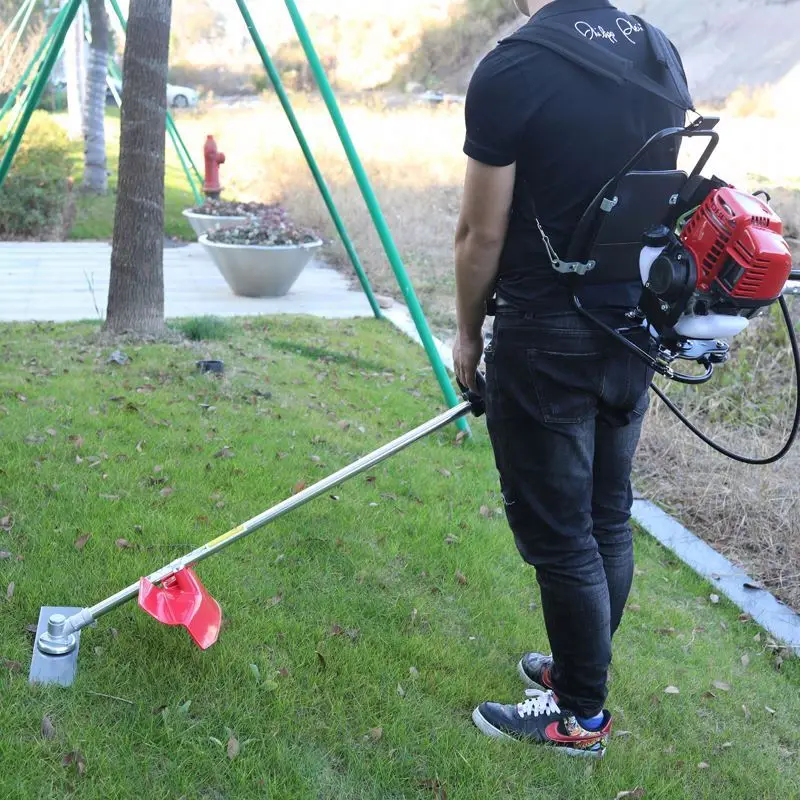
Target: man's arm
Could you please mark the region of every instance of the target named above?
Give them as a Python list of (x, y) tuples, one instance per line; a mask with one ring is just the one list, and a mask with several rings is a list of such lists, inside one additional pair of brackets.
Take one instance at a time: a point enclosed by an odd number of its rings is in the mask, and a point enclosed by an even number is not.
[(516, 164), (500, 167), (488, 166), (470, 158), (468, 164), (461, 212), (457, 228), (455, 252), (457, 296), (456, 300), (458, 328), (454, 350), (455, 371), (461, 383), (475, 390), (475, 374), (483, 352), (482, 328), (485, 317), (485, 303), (498, 271), (500, 258), (507, 233), (516, 173)]

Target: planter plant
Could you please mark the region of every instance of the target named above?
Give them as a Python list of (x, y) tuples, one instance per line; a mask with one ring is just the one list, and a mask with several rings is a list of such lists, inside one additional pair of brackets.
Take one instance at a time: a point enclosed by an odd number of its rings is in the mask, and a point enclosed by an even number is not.
[(315, 250), (324, 244), (314, 233), (297, 227), (282, 208), (274, 206), (267, 211), (244, 222), (230, 227), (218, 228), (202, 235), (199, 241), (209, 253), (234, 294), (247, 297), (281, 297), (288, 293), (312, 258)]
[(278, 206), (252, 202), (243, 202), (207, 199), (202, 205), (183, 211), (183, 215), (189, 222), (198, 237), (213, 230), (233, 226), (245, 224), (248, 220), (261, 215), (268, 215), (278, 209)]

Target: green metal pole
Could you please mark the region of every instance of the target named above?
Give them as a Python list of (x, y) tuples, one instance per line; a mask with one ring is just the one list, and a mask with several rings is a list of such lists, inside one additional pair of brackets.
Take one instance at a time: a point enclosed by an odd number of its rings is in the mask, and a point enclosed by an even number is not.
[(203, 204), (204, 199), (197, 185), (189, 164), (179, 141), (176, 126), (167, 122), (167, 131), (171, 139), (192, 191), (196, 205), (199, 207)]
[(380, 320), (383, 316), (365, 271), (323, 176), (315, 159), (297, 118), (279, 75), (269, 55), (252, 18), (245, 0), (236, 0), (238, 6), (280, 102), (287, 117), (330, 214), (339, 236), (352, 263), (375, 317)]
[(57, 15), (52, 26), (48, 30), (46, 34), (28, 65), (0, 111), (0, 120), (2, 120), (14, 104), (17, 97), (26, 83), (31, 73), (38, 62), (53, 36), (54, 29), (58, 25), (66, 7), (62, 6)]
[(31, 15), (36, 4), (36, 0), (31, 0), (28, 5), (26, 13), (20, 25), (13, 43), (10, 48), (6, 59), (0, 71), (0, 81), (4, 78), (11, 64), (12, 57), (17, 48), (26, 28)]
[(0, 163), (0, 187), (4, 182), (31, 117), (38, 104), (62, 47), (68, 31), (74, 20), (80, 5), (81, 0), (68, 0), (66, 12), (55, 32), (49, 49), (32, 87), (30, 94), (26, 101), (24, 109), (13, 135)]
[[(26, 83), (34, 67), (38, 64), (43, 52), (50, 42), (53, 37), (53, 27), (50, 27), (34, 53), (33, 57), (15, 86), (0, 110), (0, 121), (9, 112)], [(66, 5), (62, 7), (54, 21), (54, 25), (57, 25)]]
[[(203, 184), (203, 178), (198, 169), (187, 147), (171, 114), (167, 112), (168, 125), (172, 130), (174, 135), (173, 140), (177, 149), (182, 150), (185, 158), (192, 170), (198, 186)], [(181, 153), (177, 153), (181, 157)], [(180, 159), (183, 161), (184, 157)]]
[[(426, 319), (378, 201), (353, 142), (322, 64), (316, 52), (308, 30), (294, 0), (284, 0), (305, 53), (351, 165), (354, 175), (363, 195), (385, 250), (434, 371), (445, 397), (451, 407), (457, 405), (460, 401), (453, 387), (445, 366), (437, 349)], [(462, 420), (464, 430), (469, 430), (466, 421)]]
[(2, 48), (6, 40), (11, 34), (19, 22), (21, 17), (25, 14), (29, 6), (32, 6), (37, 0), (27, 0), (22, 3), (20, 7), (15, 14), (2, 36), (0, 36), (0, 48)]
[[(195, 164), (178, 131), (171, 113), (168, 108), (166, 113), (167, 121), (167, 129), (185, 173), (193, 194), (199, 205), (203, 200), (198, 188), (198, 184), (202, 184), (202, 178)], [(108, 0), (123, 32), (127, 33), (127, 23), (117, 0)], [(119, 74), (117, 70), (114, 76), (119, 80)]]

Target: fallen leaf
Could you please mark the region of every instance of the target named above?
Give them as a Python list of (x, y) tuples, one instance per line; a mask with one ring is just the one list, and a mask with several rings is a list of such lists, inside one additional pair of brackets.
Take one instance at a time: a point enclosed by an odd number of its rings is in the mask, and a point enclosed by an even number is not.
[(717, 697), (716, 696), (713, 692), (709, 691), (705, 691), (702, 696), (705, 699), (714, 699)]
[(0, 560), (4, 560), (9, 559), (12, 557), (12, 553), (11, 553), (7, 551), (0, 551)]
[(751, 590), (762, 590), (765, 588), (761, 584), (754, 581), (748, 581), (743, 583), (743, 588)]
[(143, 450), (144, 441), (139, 441), (135, 447), (136, 451), (142, 454)]
[(334, 501), (340, 501), (340, 497), (336, 495), (330, 495), (330, 499)]
[(92, 535), (90, 532), (85, 533), (74, 542), (74, 546), (79, 552), (83, 550), (88, 541), (91, 539)]
[(658, 634), (668, 636), (674, 636), (676, 633), (676, 629), (672, 627), (667, 628), (662, 628), (654, 630)]
[(214, 458), (226, 459), (230, 459), (235, 457), (234, 451), (230, 447), (226, 446), (214, 454)]
[(37, 625), (32, 623), (30, 624), (25, 625), (25, 631), (30, 634), (36, 635), (37, 633)]
[(117, 501), (121, 499), (121, 495), (105, 494), (101, 494), (100, 493), (99, 498), (111, 501)]
[(383, 735), (383, 731), (382, 727), (377, 727), (370, 729), (369, 734), (370, 739), (375, 742), (379, 741)]
[(457, 581), (460, 585), (465, 586), (469, 583), (465, 575), (459, 571), (457, 571), (455, 576)]
[(733, 743), (731, 742), (726, 742), (721, 745), (722, 750), (723, 749), (729, 749), (733, 747)]
[(7, 532), (11, 531), (14, 525), (14, 517), (10, 514), (0, 518), (0, 527), (3, 531)]
[(2, 659), (0, 663), (2, 663), (3, 668), (16, 673), (20, 672), (22, 669), (22, 664), (17, 661), (6, 659)]
[(260, 669), (259, 669), (258, 665), (254, 664), (250, 664), (250, 670), (254, 677), (257, 683), (259, 683), (261, 679)]
[(412, 665), (409, 669), (409, 674), (413, 677), (417, 677), (419, 676), (419, 672), (417, 668), (413, 666)]
[(318, 651), (316, 651), (316, 655), (319, 663), (322, 670), (324, 670), (327, 668), (327, 664), (326, 660), (322, 654)]
[(722, 681), (716, 680), (713, 682), (713, 686), (719, 690), (727, 692), (731, 690), (731, 684)]
[(435, 778), (433, 779), (427, 779), (419, 781), (418, 784), (420, 788), (430, 790), (434, 793), (434, 800), (447, 800), (447, 792), (444, 784), (439, 781), (440, 780)]
[(455, 439), (455, 444), (460, 445), (468, 438), (468, 434), (464, 431), (460, 431), (457, 435)]
[(449, 470), (441, 468), (437, 470), (440, 474), (447, 478), (448, 478), (452, 477), (452, 473)]
[(46, 428), (46, 433), (52, 437), (56, 437), (58, 433), (55, 429), (51, 428)]
[(281, 603), (283, 599), (283, 597), (282, 593), (280, 593), (275, 596), (271, 598), (270, 603), (271, 606), (275, 606)]
[(56, 732), (55, 728), (49, 716), (45, 715), (42, 720), (41, 725), (41, 737), (46, 740), (51, 740), (55, 738)]
[(623, 798), (629, 798), (632, 800), (640, 800), (645, 797), (645, 789), (642, 787), (638, 787), (633, 790), (622, 791), (616, 796), (615, 800), (623, 800)]
[(748, 622), (752, 620), (752, 616), (751, 615), (746, 613), (743, 613), (738, 616), (738, 620), (741, 622)]
[(397, 688), (397, 693), (401, 698), (405, 698), (406, 693), (404, 689), (401, 684), (398, 683)]
[(457, 537), (453, 535), (449, 535), (444, 539), (445, 543), (449, 545), (453, 545), (457, 543), (459, 541)]
[(716, 581), (717, 581), (721, 580), (721, 575), (720, 575), (716, 573), (712, 573), (711, 576), (712, 579)]
[(333, 624), (329, 632), (329, 636), (333, 637), (340, 636), (344, 634), (344, 629), (337, 624)]
[(15, 589), (15, 583), (11, 581), (8, 585), (6, 593), (6, 598), (9, 600), (13, 597)]
[(765, 711), (770, 714), (772, 715), (776, 714), (776, 711), (770, 707), (769, 706), (765, 706)]
[(709, 599), (712, 604), (717, 604), (721, 601), (719, 595), (715, 594), (711, 594)]
[(353, 642), (357, 641), (360, 635), (360, 629), (351, 628), (353, 629), (345, 629), (345, 635)]
[(680, 691), (678, 687), (673, 686), (669, 686), (664, 689), (664, 693), (672, 695), (676, 695), (680, 694)]
[(310, 455), (310, 460), (314, 463), (319, 464), (321, 463), (321, 459), (320, 457), (316, 455), (312, 455), (311, 457)]
[(85, 759), (81, 753), (77, 751), (73, 751), (73, 752), (66, 754), (62, 760), (62, 766), (67, 767), (73, 764), (79, 776), (83, 776), (86, 769)]
[(127, 540), (123, 538), (118, 538), (115, 543), (118, 549), (133, 549), (134, 545)]
[(45, 437), (37, 434), (32, 434), (24, 438), (24, 443), (30, 446), (38, 445), (43, 443), (45, 441)]
[(295, 495), (303, 491), (306, 487), (306, 482), (301, 480), (297, 482), (294, 486), (292, 490), (292, 494)]
[(376, 477), (374, 476), (367, 476), (364, 481), (370, 484), (374, 484), (376, 481)]
[(78, 449), (82, 447), (84, 443), (84, 438), (79, 435), (71, 435), (68, 437), (68, 441), (73, 444)]
[(617, 739), (618, 738), (626, 737), (631, 735), (631, 731), (624, 730), (614, 731), (614, 735)]
[(708, 769), (710, 766), (707, 762), (703, 761), (698, 764), (698, 769)]
[(284, 667), (280, 668), (277, 672), (280, 677), (285, 678), (289, 677), (290, 674), (288, 669)]
[(166, 487), (161, 490), (160, 491), (159, 493), (161, 497), (168, 497), (174, 493), (175, 489), (172, 487)]
[(631, 604), (628, 606), (628, 610), (632, 612), (637, 612), (641, 611), (641, 606), (638, 604)]
[(23, 403), (27, 403), (27, 396), (21, 393), (16, 393), (15, 395), (18, 400)]
[(761, 641), (761, 635), (762, 634), (758, 633), (753, 637), (753, 641), (760, 643)]
[(748, 654), (743, 654), (741, 657), (741, 662), (743, 667), (748, 667), (750, 662), (750, 658)]
[(343, 420), (338, 422), (338, 427), (343, 430), (347, 430), (351, 427), (351, 423)]
[(487, 519), (491, 517), (491, 511), (489, 507), (485, 505), (484, 505), (482, 506), (481, 506), (479, 511), (480, 515)]
[(751, 716), (750, 711), (746, 705), (742, 705), (742, 708), (746, 722), (750, 722)]
[(234, 759), (239, 755), (240, 751), (240, 745), (237, 737), (231, 736), (227, 744), (227, 755), (230, 760)]
[(161, 465), (158, 465), (154, 466), (153, 471), (156, 474), (161, 473), (163, 470), (163, 466)]

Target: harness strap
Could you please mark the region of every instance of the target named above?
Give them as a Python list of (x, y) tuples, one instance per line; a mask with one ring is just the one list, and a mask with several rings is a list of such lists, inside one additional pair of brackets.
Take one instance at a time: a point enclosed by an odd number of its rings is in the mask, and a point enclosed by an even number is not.
[[(569, 26), (549, 20), (526, 25), (504, 41), (524, 41), (542, 46), (591, 73), (610, 80), (619, 85), (627, 83), (637, 86), (685, 112), (695, 110), (688, 84), (676, 52), (667, 36), (659, 29), (638, 17), (632, 16), (643, 27), (656, 60), (674, 87), (669, 89), (640, 70), (633, 61), (612, 52), (598, 43), (579, 34)], [(553, 269), (561, 275), (571, 275), (584, 276), (596, 267), (596, 261), (566, 261), (560, 258), (545, 232), (537, 214), (536, 222)], [(616, 205), (615, 198), (602, 207), (602, 211), (610, 213)]]

